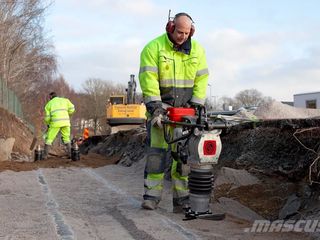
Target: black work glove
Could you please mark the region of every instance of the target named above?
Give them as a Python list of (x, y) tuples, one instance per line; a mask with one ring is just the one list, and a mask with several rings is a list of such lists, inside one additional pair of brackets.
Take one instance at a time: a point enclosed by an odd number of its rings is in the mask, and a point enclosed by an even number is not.
[(206, 111), (204, 105), (197, 103), (196, 103), (189, 101), (188, 103), (190, 107), (195, 109), (196, 113), (196, 115), (199, 115), (206, 114)]
[(159, 114), (162, 110), (164, 111), (166, 110), (162, 109), (162, 102), (160, 101), (151, 101), (153, 102), (149, 102), (146, 104), (146, 108), (148, 112), (152, 115), (154, 115)]
[(203, 105), (198, 103), (196, 103), (189, 101), (188, 103), (188, 107), (193, 108), (197, 111), (201, 108), (203, 108)]
[(196, 103), (189, 101), (188, 103), (191, 108), (195, 108), (196, 109), (203, 106), (202, 104)]

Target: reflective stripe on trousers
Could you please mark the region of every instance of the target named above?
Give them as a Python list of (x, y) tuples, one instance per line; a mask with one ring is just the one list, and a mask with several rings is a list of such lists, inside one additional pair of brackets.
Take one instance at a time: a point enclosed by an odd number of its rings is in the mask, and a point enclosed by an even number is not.
[(171, 170), (172, 186), (172, 190), (173, 198), (181, 198), (185, 197), (189, 195), (188, 182), (188, 176), (182, 176), (180, 172), (178, 171), (177, 170), (177, 163), (179, 163), (175, 160), (173, 160), (172, 168)]
[[(168, 147), (164, 139), (163, 130), (150, 126), (150, 119), (148, 119), (147, 124), (147, 141), (149, 145), (147, 152), (145, 171), (144, 178), (144, 199), (153, 199), (160, 202), (163, 188), (163, 184), (164, 172), (167, 164), (171, 157), (170, 151), (168, 151)], [(173, 161), (171, 172), (173, 195), (174, 198), (178, 198), (185, 197), (189, 195), (188, 186), (188, 176), (182, 176), (177, 170), (177, 161)], [(171, 147), (175, 150), (175, 145)]]
[(154, 199), (158, 201), (162, 200), (161, 199), (161, 195), (163, 188), (163, 174), (153, 174), (154, 179), (146, 179), (144, 180), (144, 184), (145, 194), (146, 198), (150, 199)]

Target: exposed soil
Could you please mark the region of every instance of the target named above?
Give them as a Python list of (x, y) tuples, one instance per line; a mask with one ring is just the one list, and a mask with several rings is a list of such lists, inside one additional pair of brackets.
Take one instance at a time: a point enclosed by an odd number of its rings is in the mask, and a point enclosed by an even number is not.
[(268, 181), (262, 184), (258, 184), (247, 186), (241, 186), (237, 188), (231, 189), (231, 184), (224, 184), (214, 189), (214, 201), (222, 197), (232, 198), (233, 199), (248, 207), (263, 217), (267, 219), (274, 220), (278, 218), (279, 211), (285, 203), (288, 196), (289, 195), (297, 190), (297, 186), (292, 183), (287, 183), (285, 180), (283, 183), (275, 181), (268, 179)]
[(88, 152), (100, 154), (107, 157), (114, 156), (119, 156), (120, 158), (119, 163), (125, 166), (131, 166), (133, 162), (137, 162), (143, 159), (145, 152), (145, 147), (146, 133), (145, 128), (136, 128), (124, 131), (120, 131), (115, 134), (104, 136), (95, 136), (89, 139), (80, 146), (81, 153), (88, 153)]
[(41, 168), (56, 168), (79, 167), (87, 167), (96, 168), (108, 165), (117, 163), (119, 161), (119, 157), (115, 156), (109, 157), (107, 158), (101, 155), (93, 153), (86, 155), (81, 155), (79, 161), (73, 161), (69, 159), (58, 157), (49, 157), (48, 159), (39, 161), (31, 162), (24, 162), (6, 161), (0, 162), (0, 172), (2, 171), (9, 170), (17, 172), (24, 171), (28, 171), (35, 170)]
[[(300, 181), (307, 177), (310, 165), (318, 155), (318, 151), (320, 142), (320, 119), (287, 119), (283, 120), (271, 120), (258, 123), (249, 123), (236, 126), (230, 129), (228, 133), (222, 136), (223, 148), (221, 156), (219, 160), (219, 166), (224, 166), (245, 169), (254, 171), (256, 170), (261, 171), (265, 174), (271, 176), (283, 176), (293, 181)], [(302, 143), (310, 149), (314, 149), (312, 152), (300, 144)], [(294, 136), (296, 134), (298, 141)]]
[(223, 185), (215, 189), (215, 198), (224, 197), (228, 197), (236, 200), (248, 207), (267, 219), (274, 220), (279, 218), (279, 211), (283, 208), (289, 196), (296, 195), (300, 198), (301, 208), (308, 208), (313, 199), (311, 195), (312, 190), (309, 186), (308, 178), (310, 165), (316, 159), (319, 154), (320, 134), (320, 119), (283, 119), (281, 120), (272, 120), (255, 123), (249, 123), (235, 126), (222, 136), (223, 148), (216, 171), (224, 166), (239, 169), (246, 169), (261, 180), (262, 184), (247, 186), (242, 186), (233, 190), (227, 185)]
[(5, 139), (11, 137), (15, 138), (15, 142), (13, 148), (13, 152), (17, 152), (21, 155), (30, 156), (31, 152), (29, 149), (32, 141), (33, 139), (33, 135), (31, 131), (23, 121), (15, 116), (15, 115), (0, 107), (0, 138), (4, 138)]

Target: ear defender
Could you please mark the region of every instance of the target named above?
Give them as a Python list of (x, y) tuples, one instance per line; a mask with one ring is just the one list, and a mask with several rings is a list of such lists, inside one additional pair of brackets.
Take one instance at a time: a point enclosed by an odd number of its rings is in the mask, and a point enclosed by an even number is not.
[(167, 33), (171, 33), (171, 35), (174, 31), (175, 27), (174, 21), (170, 20), (169, 22), (168, 20), (166, 27), (166, 31)]
[[(167, 22), (166, 27), (166, 31), (167, 33), (171, 33), (171, 34), (173, 33), (175, 29), (175, 25), (174, 20), (171, 20)], [(184, 13), (179, 13), (175, 15), (174, 19), (176, 19), (178, 17), (183, 16), (187, 16), (192, 22), (193, 23), (193, 20), (192, 19), (188, 14)], [(192, 23), (191, 27), (189, 37), (192, 37), (195, 31), (195, 28), (193, 24)]]

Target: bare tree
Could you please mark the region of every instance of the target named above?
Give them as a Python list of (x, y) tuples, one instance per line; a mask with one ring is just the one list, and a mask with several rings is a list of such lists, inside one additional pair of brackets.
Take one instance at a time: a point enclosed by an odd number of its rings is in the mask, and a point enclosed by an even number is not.
[(219, 102), (223, 103), (222, 104), (222, 108), (225, 110), (228, 110), (230, 105), (234, 109), (236, 109), (240, 107), (239, 101), (238, 103), (237, 100), (233, 98), (225, 96), (224, 96), (222, 97), (221, 97)]
[(12, 0), (8, 1), (0, 1), (0, 77), (4, 83), (18, 95), (23, 105), (23, 112), (27, 119), (35, 124), (41, 116), (40, 110), (43, 104), (46, 100), (47, 91), (48, 87), (52, 86), (52, 82), (56, 77), (56, 59), (53, 53), (54, 49), (50, 42), (45, 36), (43, 28), (44, 22), (44, 14), (46, 10), (50, 5), (52, 1), (34, 0)]
[(125, 88), (123, 85), (119, 84), (115, 85), (111, 82), (105, 81), (95, 78), (90, 78), (84, 82), (82, 87), (84, 92), (82, 95), (83, 97), (81, 103), (81, 115), (85, 121), (90, 122), (88, 121), (93, 121), (94, 134), (97, 134), (98, 129), (103, 125), (102, 121), (106, 121), (105, 116), (106, 118), (106, 107), (108, 100), (111, 95), (120, 94), (124, 94)]
[(40, 75), (40, 78), (43, 78), (44, 71), (45, 67), (48, 71), (48, 66), (53, 65), (55, 66), (55, 60), (53, 55), (48, 54), (48, 50), (52, 49), (45, 38), (43, 32), (43, 15), (48, 6), (44, 4), (44, 1), (38, 0), (25, 0), (23, 1), (15, 0), (9, 1), (1, 1), (0, 4), (0, 64), (0, 74), (5, 82), (11, 87), (22, 85), (19, 83), (29, 83), (29, 81), (33, 82), (39, 78), (38, 76), (35, 80), (35, 75)]
[(235, 99), (241, 106), (246, 107), (258, 106), (264, 98), (262, 93), (255, 89), (248, 89), (246, 90), (240, 91), (237, 95), (236, 93)]
[(225, 96), (221, 98), (220, 98), (219, 102), (222, 102), (223, 107), (226, 111), (228, 106), (232, 106), (234, 108), (232, 109), (237, 109), (241, 107), (245, 107), (246, 108), (259, 106), (259, 105), (268, 103), (269, 102), (274, 100), (270, 97), (263, 96), (263, 94), (262, 93), (255, 89), (246, 89), (248, 90), (239, 91), (241, 92), (237, 93), (235, 97), (233, 98)]

